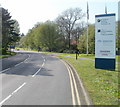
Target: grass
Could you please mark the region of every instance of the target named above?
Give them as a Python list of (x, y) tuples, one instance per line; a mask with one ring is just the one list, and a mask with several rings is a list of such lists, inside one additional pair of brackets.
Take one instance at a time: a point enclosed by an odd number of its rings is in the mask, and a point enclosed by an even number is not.
[[(94, 64), (95, 62), (87, 60), (80, 59), (76, 60), (74, 58), (70, 58), (62, 56), (59, 56), (59, 57), (64, 59), (68, 61), (74, 66), (78, 73), (84, 84), (84, 85), (88, 91), (91, 98), (95, 106), (96, 105), (118, 105), (118, 73), (120, 72), (114, 71), (105, 70), (99, 69), (95, 69)], [(85, 57), (87, 57), (86, 55)], [(120, 96), (119, 97), (120, 99)]]
[(4, 55), (0, 55), (0, 58), (6, 58), (12, 56), (16, 54), (15, 52), (11, 52), (11, 53), (10, 55), (10, 51), (6, 51), (8, 52)]
[[(65, 55), (73, 57), (76, 57), (76, 54), (66, 53), (61, 53), (49, 52), (45, 52), (43, 53), (48, 53), (58, 55)], [(88, 56), (85, 54), (80, 54), (78, 57), (91, 59), (95, 59), (95, 55), (91, 54), (93, 55), (89, 54)], [(118, 56), (120, 59), (120, 55), (116, 55), (116, 60), (118, 63)]]

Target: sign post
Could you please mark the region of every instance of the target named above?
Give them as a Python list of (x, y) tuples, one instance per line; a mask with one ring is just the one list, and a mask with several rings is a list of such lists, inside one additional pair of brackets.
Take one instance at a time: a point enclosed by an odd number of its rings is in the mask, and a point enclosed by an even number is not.
[(115, 60), (116, 52), (116, 29), (115, 14), (103, 14), (101, 15), (96, 15), (95, 18), (95, 68), (101, 69), (105, 69), (114, 70), (116, 65), (116, 58)]

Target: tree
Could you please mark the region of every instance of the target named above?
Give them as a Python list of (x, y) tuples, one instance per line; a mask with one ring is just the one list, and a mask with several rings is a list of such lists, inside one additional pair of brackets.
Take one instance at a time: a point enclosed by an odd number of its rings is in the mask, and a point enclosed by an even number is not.
[(9, 11), (3, 8), (1, 8), (2, 10), (2, 53), (5, 54), (6, 54), (6, 50), (8, 49), (9, 45), (10, 45), (16, 42), (19, 38), (19, 33), (16, 31), (17, 25), (15, 29), (15, 23), (17, 23), (17, 21), (11, 19), (10, 13), (8, 12)]
[(60, 46), (61, 34), (59, 34), (59, 31), (56, 25), (57, 24), (52, 23), (54, 22), (48, 21), (47, 22), (41, 25), (40, 33), (41, 37), (40, 37), (42, 45), (42, 46), (47, 47), (48, 47), (49, 51), (54, 51), (58, 49), (58, 46)]
[[(88, 50), (90, 54), (94, 54), (95, 52), (95, 26), (93, 25), (89, 25), (88, 30), (89, 28), (88, 37), (88, 49), (90, 50)], [(81, 53), (86, 53), (86, 43), (87, 45), (86, 40), (86, 32), (87, 32), (85, 28), (84, 31), (83, 35), (80, 36), (78, 47)]]
[(88, 40), (88, 51), (90, 54), (94, 54), (95, 52), (95, 26), (93, 25), (89, 25), (89, 28), (88, 37), (89, 35)]
[(0, 6), (0, 56), (2, 53), (2, 8)]
[(71, 8), (69, 9), (68, 9), (62, 13), (62, 14), (57, 17), (56, 22), (58, 24), (59, 28), (64, 34), (66, 41), (68, 38), (68, 47), (70, 50), (70, 41), (72, 34), (73, 29), (75, 29), (75, 25), (77, 22), (78, 21), (82, 19), (85, 15), (85, 14), (81, 12), (83, 11), (79, 8), (74, 8), (76, 9)]
[(20, 45), (21, 47), (25, 47), (33, 49), (46, 49), (50, 51), (53, 51), (62, 52), (64, 47), (64, 40), (63, 36), (59, 31), (58, 27), (54, 22), (48, 21), (44, 23), (38, 23), (30, 30), (29, 31), (26, 36), (23, 36), (20, 41)]
[(11, 20), (12, 24), (11, 25), (11, 29), (9, 34), (10, 36), (10, 42), (9, 40), (10, 44), (11, 45), (16, 45), (14, 44), (20, 40), (19, 34), (20, 36), (20, 29), (19, 24), (17, 20)]
[(10, 30), (10, 26), (9, 21), (11, 17), (9, 13), (7, 12), (9, 11), (3, 8), (2, 9), (2, 50), (3, 54), (6, 53), (7, 48), (9, 43), (9, 35), (8, 37)]
[(86, 35), (84, 34), (80, 36), (79, 41), (78, 48), (81, 54), (82, 53), (86, 53)]

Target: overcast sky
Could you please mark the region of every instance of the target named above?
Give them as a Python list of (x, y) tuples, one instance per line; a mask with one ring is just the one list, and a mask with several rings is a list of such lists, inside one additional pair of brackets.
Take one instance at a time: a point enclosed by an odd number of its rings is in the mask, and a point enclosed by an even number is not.
[[(30, 29), (38, 22), (44, 22), (48, 20), (54, 21), (57, 16), (63, 12), (65, 10), (71, 8), (79, 7), (80, 8), (85, 12), (87, 11), (87, 1), (88, 1), (89, 7), (89, 15), (90, 13), (89, 23), (94, 23), (95, 21), (95, 15), (100, 14), (104, 14), (105, 12), (105, 4), (106, 4), (108, 12), (109, 13), (116, 13), (116, 21), (118, 18), (118, 2), (119, 0), (0, 0), (0, 2), (1, 6), (8, 10), (11, 14), (12, 18), (17, 20), (18, 21), (20, 25), (20, 29), (21, 33), (25, 33), (25, 35), (28, 31)], [(84, 21), (86, 21), (86, 18), (84, 18)]]

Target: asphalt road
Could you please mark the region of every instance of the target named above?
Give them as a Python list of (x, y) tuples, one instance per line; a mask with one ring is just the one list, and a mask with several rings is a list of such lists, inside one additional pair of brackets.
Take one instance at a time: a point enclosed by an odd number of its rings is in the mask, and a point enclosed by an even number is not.
[(2, 88), (0, 88), (0, 92), (2, 92), (2, 98), (0, 101), (0, 105), (73, 105), (73, 102), (71, 90), (70, 80), (68, 71), (64, 63), (59, 60), (58, 58), (52, 57), (48, 55), (40, 53), (26, 52), (22, 51), (22, 52), (16, 55), (9, 58), (4, 59), (3, 62), (3, 69), (1, 74), (0, 72), (0, 76), (2, 76)]

